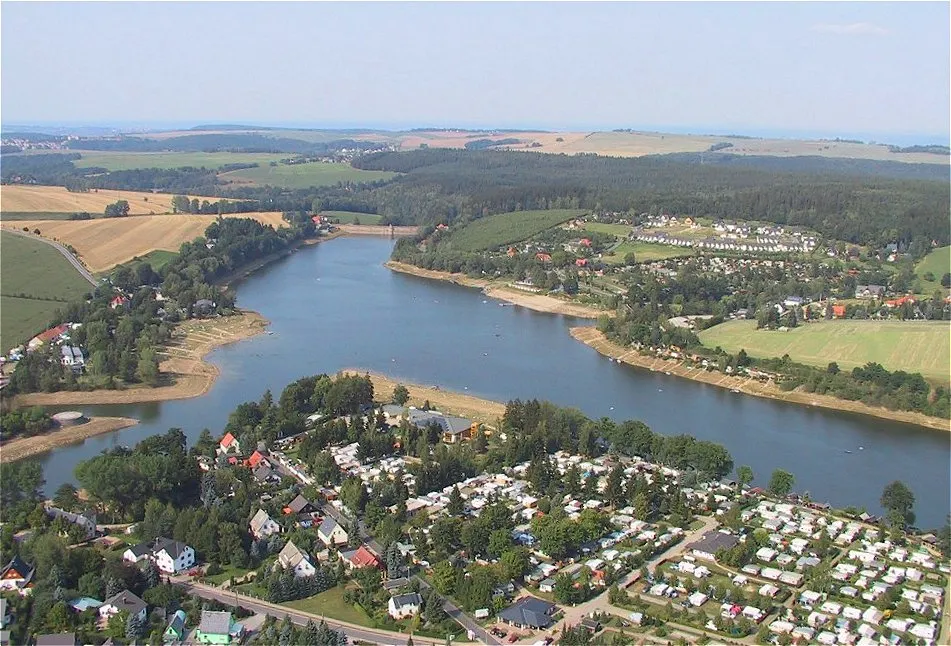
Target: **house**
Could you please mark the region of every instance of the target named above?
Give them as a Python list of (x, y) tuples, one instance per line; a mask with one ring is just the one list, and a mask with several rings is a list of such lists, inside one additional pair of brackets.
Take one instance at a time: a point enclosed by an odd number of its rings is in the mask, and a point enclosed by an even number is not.
[(292, 514), (308, 514), (316, 510), (313, 504), (301, 495), (297, 495), (284, 509), (285, 515)]
[(278, 556), (278, 562), (285, 568), (293, 571), (295, 578), (308, 576), (312, 576), (316, 573), (316, 569), (311, 562), (308, 556), (301, 551), (292, 541), (288, 541)]
[(202, 644), (230, 644), (232, 640), (232, 617), (230, 612), (202, 610), (199, 625), (195, 631), (193, 637), (194, 640)]
[(132, 616), (139, 616), (142, 621), (145, 621), (147, 614), (147, 603), (129, 590), (123, 590), (123, 591), (105, 600), (98, 610), (98, 613), (101, 618), (108, 619), (122, 611), (126, 611)]
[(35, 639), (36, 646), (76, 646), (77, 642), (75, 633), (59, 633), (55, 634), (49, 634), (37, 635)]
[(61, 348), (61, 364), (65, 367), (70, 367), (74, 373), (82, 372), (84, 365), (84, 358), (81, 349), (75, 346), (69, 345), (63, 345)]
[(798, 307), (802, 306), (803, 302), (803, 298), (798, 296), (788, 296), (783, 300), (783, 305), (787, 308)]
[(447, 443), (453, 444), (466, 439), (472, 439), (478, 432), (479, 424), (466, 418), (444, 415), (434, 411), (426, 411), (410, 408), (406, 416), (408, 422), (420, 428), (434, 424), (442, 430), (442, 440)]
[(15, 590), (21, 595), (29, 594), (33, 585), (32, 581), (35, 568), (29, 565), (18, 556), (14, 556), (11, 560), (0, 572), (0, 590)]
[(692, 555), (697, 558), (712, 561), (716, 560), (715, 556), (718, 551), (722, 549), (730, 549), (736, 546), (740, 542), (737, 536), (720, 531), (710, 531), (705, 534), (697, 541), (689, 546), (691, 550)]
[(267, 482), (279, 483), (282, 477), (270, 467), (263, 462), (253, 469), (252, 474), (256, 481), (260, 483), (269, 483)]
[(884, 295), (885, 291), (885, 287), (880, 285), (857, 285), (855, 294), (855, 298), (860, 299), (867, 299), (871, 298), (878, 299)]
[(130, 305), (130, 301), (127, 297), (120, 295), (116, 295), (110, 302), (110, 308), (113, 309), (123, 308), (127, 309)]
[(552, 262), (552, 258), (550, 254), (544, 253), (536, 253), (536, 260), (544, 263), (548, 263)]
[(234, 437), (232, 433), (228, 432), (224, 436), (220, 441), (217, 453), (224, 455), (225, 454), (233, 453), (240, 454), (240, 444), (236, 438)]
[(383, 588), (388, 592), (392, 594), (410, 586), (410, 579), (403, 577), (392, 579), (388, 579), (383, 582)]
[(318, 538), (328, 547), (339, 544), (346, 544), (348, 540), (347, 532), (332, 517), (326, 517), (318, 528)]
[(94, 511), (89, 510), (80, 514), (65, 511), (61, 509), (51, 506), (47, 506), (45, 510), (48, 516), (52, 518), (62, 518), (68, 522), (79, 526), (84, 530), (87, 540), (91, 540), (98, 535), (97, 522), (97, 517)]
[(207, 299), (198, 299), (193, 306), (193, 312), (203, 316), (213, 313), (215, 307), (215, 303)]
[(391, 597), (388, 603), (388, 614), (393, 618), (398, 620), (403, 618), (415, 616), (419, 613), (423, 600), (420, 594), (416, 593), (409, 593)]
[(262, 464), (266, 466), (270, 466), (270, 462), (267, 460), (266, 456), (256, 449), (252, 454), (244, 463), (249, 468), (253, 469), (257, 467)]
[(64, 333), (70, 329), (68, 324), (65, 323), (49, 329), (39, 334), (31, 339), (27, 346), (30, 351), (42, 345), (60, 337)]
[(555, 583), (555, 579), (550, 577), (543, 580), (539, 583), (539, 591), (545, 593), (552, 593), (554, 589)]
[(176, 574), (189, 568), (196, 563), (196, 556), (193, 548), (181, 542), (161, 537), (156, 539), (151, 556), (159, 570), (169, 574)]
[(498, 614), (500, 620), (519, 628), (536, 630), (548, 628), (554, 624), (552, 616), (557, 608), (554, 604), (531, 596), (521, 598)]
[(102, 606), (103, 602), (91, 597), (82, 596), (69, 601), (69, 606), (78, 612), (83, 612), (92, 609), (97, 609)]
[(589, 261), (585, 258), (579, 258), (575, 260), (575, 265), (578, 267), (586, 267)]
[(379, 568), (381, 564), (379, 558), (370, 550), (365, 546), (361, 545), (358, 549), (341, 552), (340, 555), (348, 569), (352, 569), (366, 567), (372, 567)]
[(832, 307), (833, 317), (839, 319), (845, 318), (846, 314), (846, 305), (833, 305)]
[(168, 643), (179, 642), (184, 640), (186, 629), (186, 614), (183, 610), (179, 609), (173, 615), (168, 625), (163, 634), (163, 642)]
[(281, 532), (282, 528), (277, 522), (273, 520), (265, 510), (259, 509), (252, 518), (249, 524), (250, 531), (255, 539), (259, 540)]
[(131, 563), (135, 563), (150, 558), (152, 544), (146, 542), (137, 544), (126, 549), (123, 555), (123, 559)]

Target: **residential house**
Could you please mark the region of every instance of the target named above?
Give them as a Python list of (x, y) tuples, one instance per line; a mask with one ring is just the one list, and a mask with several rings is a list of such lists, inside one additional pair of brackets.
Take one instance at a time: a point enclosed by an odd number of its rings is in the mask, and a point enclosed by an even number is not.
[(232, 640), (232, 617), (230, 612), (202, 610), (199, 625), (194, 633), (193, 639), (201, 644), (230, 644)]
[(444, 415), (435, 411), (426, 411), (410, 408), (406, 416), (408, 422), (421, 428), (433, 424), (439, 426), (442, 431), (442, 440), (447, 443), (452, 444), (475, 437), (479, 428), (479, 424), (466, 418)]
[(715, 554), (722, 549), (730, 549), (736, 546), (739, 542), (738, 536), (720, 531), (710, 531), (703, 535), (701, 539), (690, 545), (692, 555), (698, 558), (710, 561), (716, 561)]
[(312, 576), (316, 573), (316, 569), (311, 562), (308, 556), (297, 547), (292, 541), (288, 541), (277, 557), (280, 565), (289, 570), (293, 571), (295, 577), (298, 578), (308, 576)]
[(381, 565), (379, 558), (370, 549), (365, 546), (361, 545), (358, 549), (341, 552), (340, 555), (348, 570), (365, 567), (370, 567), (379, 568)]
[(196, 563), (196, 556), (193, 548), (181, 542), (161, 537), (156, 539), (152, 553), (152, 557), (159, 570), (171, 574), (176, 574), (189, 568)]
[(14, 590), (23, 596), (29, 594), (33, 586), (32, 580), (34, 574), (35, 568), (29, 565), (18, 556), (14, 556), (11, 560), (0, 572), (0, 590)]
[(96, 610), (103, 605), (103, 602), (91, 597), (82, 596), (69, 601), (69, 606), (79, 613), (92, 609)]
[(880, 285), (857, 285), (855, 294), (855, 298), (860, 299), (879, 299), (883, 297), (885, 292), (885, 287)]
[(420, 611), (423, 601), (421, 595), (417, 593), (409, 593), (407, 594), (397, 595), (391, 598), (388, 603), (388, 614), (393, 618), (397, 620), (417, 615)]
[(28, 344), (28, 350), (32, 350), (46, 343), (52, 342), (70, 329), (69, 324), (65, 323), (44, 331), (31, 339)]
[(554, 604), (531, 596), (521, 598), (498, 614), (499, 620), (519, 628), (536, 630), (548, 628), (554, 624), (552, 616), (557, 608)]
[(348, 540), (348, 533), (332, 518), (327, 516), (318, 528), (318, 538), (328, 547), (340, 544), (346, 544)]
[(228, 432), (224, 436), (220, 441), (217, 451), (218, 454), (226, 454), (233, 453), (240, 454), (240, 442), (234, 437), (232, 433)]
[(151, 554), (152, 544), (147, 542), (145, 543), (140, 543), (127, 548), (123, 553), (123, 559), (131, 563), (136, 563), (149, 558)]
[(145, 621), (147, 614), (147, 603), (129, 590), (124, 590), (105, 600), (102, 605), (98, 608), (98, 613), (101, 618), (108, 619), (122, 611), (127, 611), (130, 616), (139, 616), (142, 621)]
[(63, 345), (61, 348), (61, 364), (65, 367), (70, 367), (74, 373), (81, 373), (85, 364), (83, 354), (80, 348), (72, 345)]
[(285, 515), (293, 514), (297, 515), (302, 514), (307, 514), (312, 513), (315, 509), (314, 505), (304, 497), (301, 495), (297, 495), (283, 510)]
[(200, 299), (195, 302), (192, 312), (200, 316), (207, 316), (214, 313), (215, 303), (207, 299)]
[(173, 615), (163, 635), (163, 642), (167, 644), (170, 643), (179, 642), (184, 640), (186, 629), (186, 614), (183, 610), (179, 609)]
[(270, 466), (270, 463), (264, 454), (257, 450), (256, 449), (244, 463), (246, 467), (253, 469), (262, 464), (266, 466)]
[(259, 540), (281, 532), (282, 528), (277, 522), (273, 520), (265, 510), (259, 509), (249, 523), (250, 531), (255, 539)]
[(97, 517), (94, 511), (88, 510), (80, 514), (70, 512), (51, 506), (45, 508), (48, 516), (52, 518), (62, 518), (68, 522), (79, 526), (85, 531), (86, 539), (90, 540), (98, 536), (97, 521)]

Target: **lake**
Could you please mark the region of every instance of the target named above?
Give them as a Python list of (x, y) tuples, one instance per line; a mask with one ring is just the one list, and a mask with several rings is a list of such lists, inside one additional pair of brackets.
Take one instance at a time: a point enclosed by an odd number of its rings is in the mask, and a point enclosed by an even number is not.
[(132, 445), (147, 436), (180, 426), (193, 441), (204, 427), (219, 436), (230, 412), (241, 402), (258, 399), (268, 387), (277, 398), (286, 384), (302, 376), (356, 368), (501, 401), (536, 398), (579, 409), (592, 418), (641, 419), (654, 430), (667, 434), (685, 433), (726, 445), (737, 465), (749, 464), (757, 475), (756, 484), (764, 485), (773, 469), (783, 468), (796, 474), (795, 490), (838, 506), (865, 506), (872, 514), (880, 511), (878, 500), (884, 486), (897, 478), (910, 485), (917, 498), (918, 526), (931, 527), (942, 525), (951, 505), (949, 466), (951, 435), (944, 432), (825, 409), (805, 407), (733, 393), (728, 390), (612, 362), (569, 336), (568, 327), (591, 322), (558, 315), (541, 314), (487, 298), (478, 290), (392, 272), (383, 266), (394, 244), (389, 238), (340, 238), (298, 251), (236, 285), (239, 306), (259, 312), (269, 320), (272, 333), (215, 350), (209, 357), (222, 373), (210, 392), (199, 398), (155, 404), (84, 407), (86, 414), (130, 416), (141, 420), (138, 427), (93, 438), (42, 456), (48, 492), (73, 478), (75, 464), (117, 444)]

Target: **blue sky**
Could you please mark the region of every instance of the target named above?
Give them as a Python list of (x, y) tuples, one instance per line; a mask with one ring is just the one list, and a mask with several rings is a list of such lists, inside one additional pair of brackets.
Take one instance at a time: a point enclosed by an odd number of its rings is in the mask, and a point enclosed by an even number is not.
[(157, 124), (214, 122), (383, 127), (444, 126), (567, 129), (653, 128), (715, 133), (834, 135), (913, 139), (949, 137), (949, 3), (345, 3), (3, 3), (0, 48), (0, 115), (4, 123), (126, 123)]

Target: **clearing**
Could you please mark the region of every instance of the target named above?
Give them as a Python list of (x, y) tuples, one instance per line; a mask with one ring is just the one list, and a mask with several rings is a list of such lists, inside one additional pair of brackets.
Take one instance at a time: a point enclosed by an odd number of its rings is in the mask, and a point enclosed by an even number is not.
[[(951, 272), (951, 246), (946, 246), (934, 250), (929, 253), (916, 265), (915, 271), (921, 282), (922, 294), (930, 297), (936, 289), (941, 289), (947, 293), (947, 288), (942, 288), (940, 284), (941, 277), (946, 273)], [(934, 275), (934, 280), (926, 280), (923, 275), (929, 272)]]
[(586, 213), (584, 210), (572, 209), (518, 211), (485, 217), (472, 221), (451, 234), (450, 239), (453, 249), (461, 251), (482, 251), (525, 240), (543, 231)]
[(148, 168), (156, 168), (167, 169), (185, 167), (216, 169), (225, 165), (241, 163), (245, 164), (256, 163), (265, 165), (272, 161), (293, 157), (290, 153), (246, 153), (224, 152), (163, 152), (159, 153), (143, 152), (116, 152), (75, 150), (69, 152), (79, 152), (83, 157), (73, 162), (77, 168), (99, 167), (114, 171)]
[(719, 346), (732, 353), (744, 349), (749, 355), (760, 358), (782, 357), (786, 353), (795, 361), (819, 367), (825, 367), (834, 360), (841, 368), (849, 370), (875, 361), (889, 370), (902, 370), (913, 373), (920, 372), (926, 379), (946, 384), (951, 373), (951, 355), (947, 352), (951, 339), (951, 324), (946, 321), (881, 321), (839, 320), (808, 323), (785, 332), (764, 330), (756, 330), (756, 321), (729, 321), (703, 331), (699, 335), (704, 345), (711, 348)]
[(371, 182), (391, 179), (398, 174), (385, 171), (371, 171), (356, 169), (345, 163), (310, 162), (299, 164), (278, 164), (274, 166), (267, 164), (256, 168), (244, 169), (219, 174), (221, 180), (239, 185), (271, 186), (283, 188), (305, 188), (334, 185), (341, 182)]
[(0, 300), (0, 348), (7, 349), (26, 341), (45, 328), (55, 310), (62, 307), (67, 301), (80, 297), (91, 290), (91, 286), (56, 249), (42, 242), (2, 232), (0, 236), (0, 276), (2, 280), (2, 296)]
[(119, 200), (126, 200), (130, 206), (130, 215), (142, 215), (172, 213), (172, 194), (146, 192), (122, 191), (110, 189), (92, 190), (88, 192), (69, 192), (65, 187), (55, 186), (4, 185), (0, 190), (0, 209), (4, 214), (8, 211), (17, 213), (30, 212), (38, 212), (37, 219), (41, 219), (40, 213), (64, 213), (87, 212), (94, 216), (103, 214), (106, 206)]
[(603, 257), (604, 262), (612, 264), (623, 263), (625, 256), (629, 253), (635, 253), (635, 262), (640, 263), (673, 258), (693, 256), (695, 252), (688, 248), (638, 242), (623, 242), (610, 254)]
[(376, 214), (368, 213), (344, 211), (323, 211), (319, 214), (323, 217), (327, 217), (336, 219), (342, 224), (378, 225), (382, 219), (382, 216)]
[(375, 621), (359, 606), (344, 601), (344, 587), (336, 586), (314, 596), (299, 600), (286, 602), (282, 605), (301, 611), (324, 616), (369, 628), (376, 628)]
[[(202, 235), (209, 225), (217, 219), (216, 215), (188, 215), (179, 214), (71, 221), (19, 221), (1, 224), (5, 227), (40, 229), (42, 235), (73, 247), (90, 272), (101, 273), (137, 257), (143, 257), (155, 250), (177, 252), (183, 242), (189, 242)], [(286, 226), (281, 213), (242, 213), (223, 216), (232, 217), (251, 218), (275, 227)]]

